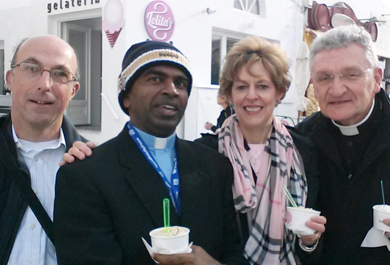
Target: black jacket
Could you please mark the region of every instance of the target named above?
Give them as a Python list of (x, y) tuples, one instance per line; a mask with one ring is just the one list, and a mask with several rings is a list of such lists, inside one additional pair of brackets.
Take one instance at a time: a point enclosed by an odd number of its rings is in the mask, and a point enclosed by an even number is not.
[(343, 136), (335, 125), (326, 117), (321, 112), (317, 112), (300, 123), (292, 134), (296, 145), (303, 157), (309, 190), (307, 206), (317, 209), (327, 218), (326, 231), (322, 236), (320, 249), (317, 254), (321, 254), (320, 260), (309, 264), (325, 264), (334, 265), (341, 264), (345, 265), (390, 264), (390, 253), (386, 247), (372, 248), (364, 248), (360, 246), (367, 233), (373, 226), (373, 214), (372, 205), (382, 204), (380, 181), (383, 180), (387, 204), (390, 204), (390, 106), (387, 94), (382, 89), (375, 97), (375, 107), (370, 117), (365, 123), (358, 127), (360, 134), (356, 136)]
[[(130, 136), (126, 126), (118, 136), (96, 148), (92, 156), (84, 160), (63, 166), (58, 172), (57, 178), (54, 221), (55, 225), (58, 262), (65, 265), (72, 264), (135, 264), (139, 265), (154, 264), (141, 240), (141, 236), (150, 243), (149, 230), (163, 226), (162, 200), (169, 197), (167, 190), (160, 176), (145, 158)], [(190, 241), (206, 250), (211, 256), (225, 264), (236, 264), (241, 255), (242, 247), (240, 243), (231, 187), (233, 182), (232, 168), (228, 160), (217, 152), (199, 144), (177, 139), (175, 144), (180, 182), (180, 194), (182, 217), (178, 216), (171, 203), (171, 225), (182, 225), (190, 228)]]
[(224, 109), (221, 111), (219, 116), (217, 120), (217, 125), (213, 125), (211, 129), (214, 133), (218, 130), (217, 129), (221, 128), (225, 120), (230, 116), (235, 113), (234, 108), (231, 106), (227, 106), (226, 109)]
[[(12, 176), (7, 169), (4, 161), (0, 159), (0, 264), (7, 264), (18, 230), (28, 205), (26, 200), (21, 193), (18, 186), (15, 182)], [(19, 162), (19, 169), (28, 180), (30, 183), (30, 175), (26, 165), (20, 163), (17, 157), (17, 152), (12, 133), (11, 119), (9, 114), (0, 118), (0, 131), (5, 137), (8, 150), (4, 149), (0, 150), (3, 154), (11, 156), (17, 161)], [(64, 116), (62, 127), (64, 133), (67, 149), (71, 147), (74, 141), (86, 140), (79, 135), (74, 127), (66, 117)]]

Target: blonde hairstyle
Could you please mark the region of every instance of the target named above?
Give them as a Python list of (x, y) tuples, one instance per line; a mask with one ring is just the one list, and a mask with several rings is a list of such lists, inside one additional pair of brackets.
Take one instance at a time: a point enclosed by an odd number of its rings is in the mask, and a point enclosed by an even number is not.
[(227, 96), (231, 95), (233, 83), (239, 71), (244, 67), (248, 67), (248, 71), (254, 76), (258, 74), (251, 72), (252, 65), (257, 62), (261, 62), (264, 67), (269, 73), (274, 84), (277, 92), (282, 92), (284, 97), (291, 83), (291, 79), (288, 72), (289, 68), (289, 62), (286, 54), (282, 51), (278, 45), (256, 36), (250, 36), (236, 43), (227, 54), (219, 81), (221, 94)]

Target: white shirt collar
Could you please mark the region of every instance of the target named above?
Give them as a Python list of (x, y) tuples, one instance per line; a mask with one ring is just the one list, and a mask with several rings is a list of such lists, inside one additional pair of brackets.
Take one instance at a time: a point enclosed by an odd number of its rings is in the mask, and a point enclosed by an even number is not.
[(155, 139), (154, 148), (157, 149), (165, 149), (167, 144), (168, 138), (164, 138), (156, 137)]
[(374, 98), (370, 109), (364, 119), (357, 123), (352, 125), (346, 126), (340, 125), (336, 123), (336, 122), (332, 120), (333, 124), (338, 127), (343, 135), (347, 136), (351, 136), (358, 135), (359, 133), (358, 126), (362, 125), (363, 123), (367, 121), (367, 120), (370, 116), (374, 108), (375, 102), (375, 98)]
[(147, 133), (139, 129), (133, 125), (133, 126), (137, 131), (142, 139), (148, 147), (150, 149), (170, 149), (174, 147), (176, 138), (176, 134), (175, 132), (169, 136), (164, 138), (158, 137), (155, 136)]
[(55, 149), (61, 146), (62, 145), (66, 146), (66, 144), (64, 134), (62, 128), (60, 128), (60, 137), (57, 139), (49, 141), (37, 142), (33, 142), (25, 140), (19, 139), (16, 133), (13, 124), (12, 126), (12, 132), (14, 141), (17, 147), (17, 148), (21, 149), (26, 152), (28, 152), (32, 150), (39, 151), (47, 149)]

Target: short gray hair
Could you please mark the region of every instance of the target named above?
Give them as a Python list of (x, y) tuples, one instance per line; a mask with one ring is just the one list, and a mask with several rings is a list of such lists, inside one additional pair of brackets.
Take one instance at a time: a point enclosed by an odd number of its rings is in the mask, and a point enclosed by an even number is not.
[(345, 47), (351, 44), (357, 44), (362, 46), (366, 51), (366, 57), (371, 67), (376, 67), (378, 64), (378, 58), (370, 35), (363, 27), (355, 25), (351, 25), (347, 26), (342, 26), (334, 28), (319, 36), (314, 40), (311, 46), (310, 63), (311, 69), (314, 56), (318, 53), (324, 50), (328, 50), (338, 48)]

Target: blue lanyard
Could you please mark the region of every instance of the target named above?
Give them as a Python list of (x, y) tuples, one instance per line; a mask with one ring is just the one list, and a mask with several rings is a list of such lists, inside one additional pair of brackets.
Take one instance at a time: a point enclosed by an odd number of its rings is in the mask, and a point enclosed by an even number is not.
[(171, 177), (171, 184), (168, 180), (156, 161), (153, 156), (149, 151), (148, 147), (147, 147), (137, 131), (133, 127), (129, 121), (128, 123), (129, 135), (130, 135), (148, 162), (151, 164), (162, 179), (167, 189), (168, 189), (169, 195), (173, 203), (173, 205), (180, 218), (181, 216), (181, 209), (179, 195), (179, 178), (177, 166), (177, 158), (176, 154), (174, 155), (173, 162), (174, 163), (172, 172)]

